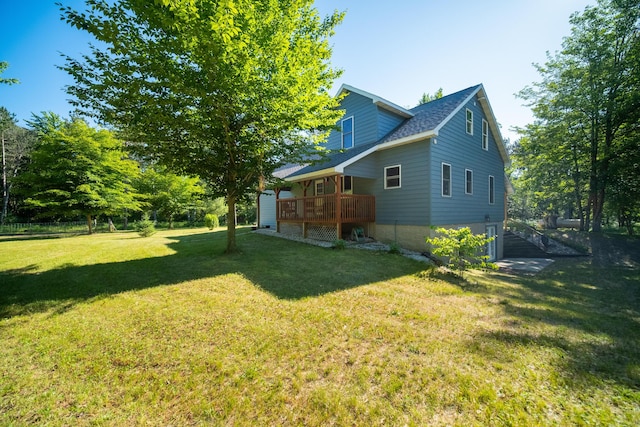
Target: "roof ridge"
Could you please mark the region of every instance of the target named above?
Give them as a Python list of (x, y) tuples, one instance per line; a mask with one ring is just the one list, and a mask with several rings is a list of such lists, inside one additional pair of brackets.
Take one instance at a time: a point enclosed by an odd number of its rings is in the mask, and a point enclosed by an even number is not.
[(449, 99), (467, 92), (471, 92), (482, 86), (482, 84), (477, 84), (466, 88), (452, 93), (422, 104), (416, 106), (409, 109), (409, 111), (416, 113), (421, 111), (427, 107), (427, 106), (431, 107), (437, 102), (444, 102)]

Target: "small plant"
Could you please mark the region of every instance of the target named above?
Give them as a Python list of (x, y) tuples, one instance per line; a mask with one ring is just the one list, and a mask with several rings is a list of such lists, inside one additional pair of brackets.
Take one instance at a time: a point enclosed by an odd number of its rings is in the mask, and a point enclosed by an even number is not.
[(217, 215), (215, 214), (206, 214), (204, 219), (205, 223), (206, 226), (211, 230), (212, 230), (219, 227), (219, 219)]
[(401, 252), (401, 247), (395, 242), (394, 242), (389, 245), (389, 249), (388, 252), (392, 254), (400, 254)]
[(332, 248), (340, 250), (342, 250), (346, 248), (346, 241), (342, 239), (338, 239), (333, 241)]
[(135, 229), (141, 237), (148, 237), (156, 233), (156, 230), (153, 221), (150, 220), (148, 214), (143, 214), (141, 220), (135, 223)]
[(493, 241), (495, 237), (488, 237), (484, 234), (473, 234), (468, 226), (463, 228), (455, 229), (436, 228), (435, 231), (442, 236), (425, 239), (428, 245), (430, 245), (432, 254), (446, 259), (445, 262), (449, 268), (458, 274), (464, 279), (464, 272), (468, 269), (497, 269), (496, 265), (488, 261), (489, 256), (485, 254), (485, 246), (489, 243)]

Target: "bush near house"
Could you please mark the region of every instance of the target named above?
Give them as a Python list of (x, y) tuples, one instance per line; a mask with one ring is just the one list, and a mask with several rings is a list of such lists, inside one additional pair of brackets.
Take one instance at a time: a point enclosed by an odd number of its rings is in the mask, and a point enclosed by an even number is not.
[(441, 235), (431, 238), (426, 238), (426, 242), (430, 246), (432, 255), (445, 259), (448, 267), (463, 277), (465, 271), (469, 269), (498, 269), (495, 264), (488, 262), (489, 257), (485, 252), (486, 245), (493, 241), (496, 237), (488, 237), (484, 234), (473, 234), (469, 227), (465, 227), (454, 229), (433, 227), (436, 233)]

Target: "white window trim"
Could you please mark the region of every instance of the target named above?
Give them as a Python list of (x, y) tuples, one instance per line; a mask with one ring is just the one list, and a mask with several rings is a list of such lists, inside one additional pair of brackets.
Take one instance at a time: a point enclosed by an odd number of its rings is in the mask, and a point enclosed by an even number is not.
[[(393, 165), (385, 167), (384, 170), (384, 189), (394, 189), (401, 188), (401, 166), (402, 165), (398, 164), (397, 165)], [(397, 166), (398, 170), (398, 186), (388, 186), (387, 184), (389, 177), (387, 176), (387, 172), (389, 169), (396, 168)], [(395, 178), (395, 175), (392, 177)]]
[[(344, 149), (349, 149), (354, 148), (355, 144), (355, 121), (353, 116), (351, 116), (346, 118), (341, 121), (341, 148)], [(345, 148), (344, 143), (344, 122), (350, 120), (351, 120), (351, 147)]]
[[(325, 180), (323, 179), (318, 179), (314, 181), (314, 190), (315, 196), (324, 195), (325, 193)], [(320, 192), (318, 192), (318, 185), (321, 184), (322, 191)]]
[[(494, 205), (495, 203), (495, 195), (496, 197), (495, 190), (495, 178), (493, 175), (489, 175), (488, 182), (488, 200), (490, 205)], [(493, 188), (493, 201), (491, 200), (492, 190)]]
[(488, 122), (484, 119), (482, 119), (482, 146), (483, 150), (488, 151), (489, 145), (489, 127)]
[[(473, 111), (467, 108), (465, 114), (465, 130), (467, 134), (472, 136), (473, 134), (474, 120), (473, 115)], [(471, 120), (469, 121), (468, 116), (470, 112), (471, 116)], [(470, 132), (468, 125), (470, 121), (471, 126), (470, 127)]]
[[(453, 179), (453, 170), (451, 164), (446, 163), (442, 162), (441, 165), (441, 181), (440, 185), (441, 191), (441, 196), (444, 197), (452, 197)], [(449, 167), (449, 186), (448, 184), (449, 194), (445, 195), (443, 190), (444, 188), (444, 169), (445, 165)]]
[[(465, 194), (468, 195), (473, 195), (473, 170), (469, 169), (465, 169), (465, 177), (464, 175), (465, 183)], [(471, 175), (471, 190), (469, 193), (467, 186), (467, 175), (470, 171)]]

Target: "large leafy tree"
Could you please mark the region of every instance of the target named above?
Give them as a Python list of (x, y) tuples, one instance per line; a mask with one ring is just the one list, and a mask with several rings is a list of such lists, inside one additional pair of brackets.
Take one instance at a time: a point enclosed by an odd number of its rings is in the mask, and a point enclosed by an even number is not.
[[(311, 0), (121, 0), (117, 1), (96, 0), (87, 2), (89, 10), (83, 13), (63, 8), (64, 18), (72, 25), (93, 34), (106, 48), (93, 47), (91, 53), (78, 60), (68, 58), (65, 68), (73, 77), (76, 84), (68, 89), (79, 110), (119, 129), (140, 152), (169, 167), (177, 174), (202, 177), (216, 196), (224, 197), (231, 220), (237, 202), (256, 193), (261, 177), (268, 177), (283, 161), (294, 161), (307, 154), (311, 146), (323, 139), (342, 113), (336, 109), (337, 101), (328, 93), (333, 81), (340, 73), (329, 65), (331, 51), (328, 40), (343, 14), (337, 12), (325, 18), (320, 17)], [(236, 250), (235, 222), (228, 220), (227, 252)]]
[(137, 193), (130, 182), (139, 173), (137, 162), (128, 159), (123, 149), (123, 143), (114, 137), (110, 131), (93, 129), (80, 119), (67, 121), (52, 113), (44, 113), (40, 116), (35, 117), (31, 124), (38, 134), (38, 139), (31, 154), (31, 159), (25, 172), (18, 177), (18, 186), (27, 206), (37, 211), (40, 217), (66, 218), (81, 215), (86, 216), (89, 233), (92, 234), (92, 217), (99, 214), (114, 215), (125, 210), (140, 210), (140, 204)]
[[(615, 179), (615, 171), (612, 167), (613, 160), (628, 147), (621, 143), (621, 130), (635, 127), (640, 117), (640, 3), (636, 0), (600, 0), (596, 6), (589, 6), (581, 13), (577, 13), (571, 16), (572, 34), (563, 41), (563, 49), (554, 56), (550, 56), (546, 64), (536, 66), (543, 80), (519, 93), (522, 97), (531, 101), (537, 121), (533, 131), (526, 133), (530, 138), (546, 139), (545, 150), (549, 162), (538, 162), (529, 166), (530, 170), (556, 167), (559, 161), (567, 163), (566, 172), (572, 177), (576, 201), (584, 204), (584, 228), (601, 231), (606, 195)], [(583, 179), (588, 183), (583, 186)]]
[(21, 171), (23, 170), (35, 141), (35, 132), (23, 128), (17, 125), (14, 116), (8, 112), (6, 108), (0, 106), (0, 129), (2, 141), (2, 188), (3, 192), (1, 218), (1, 223), (4, 224), (7, 218), (10, 198), (14, 182)]
[(193, 177), (180, 176), (173, 173), (162, 168), (148, 168), (141, 173), (135, 185), (139, 192), (146, 196), (148, 202), (153, 210), (162, 214), (166, 217), (169, 223), (169, 228), (173, 228), (174, 218), (178, 215), (196, 207), (197, 203), (204, 194), (205, 190), (200, 184), (199, 178)]

